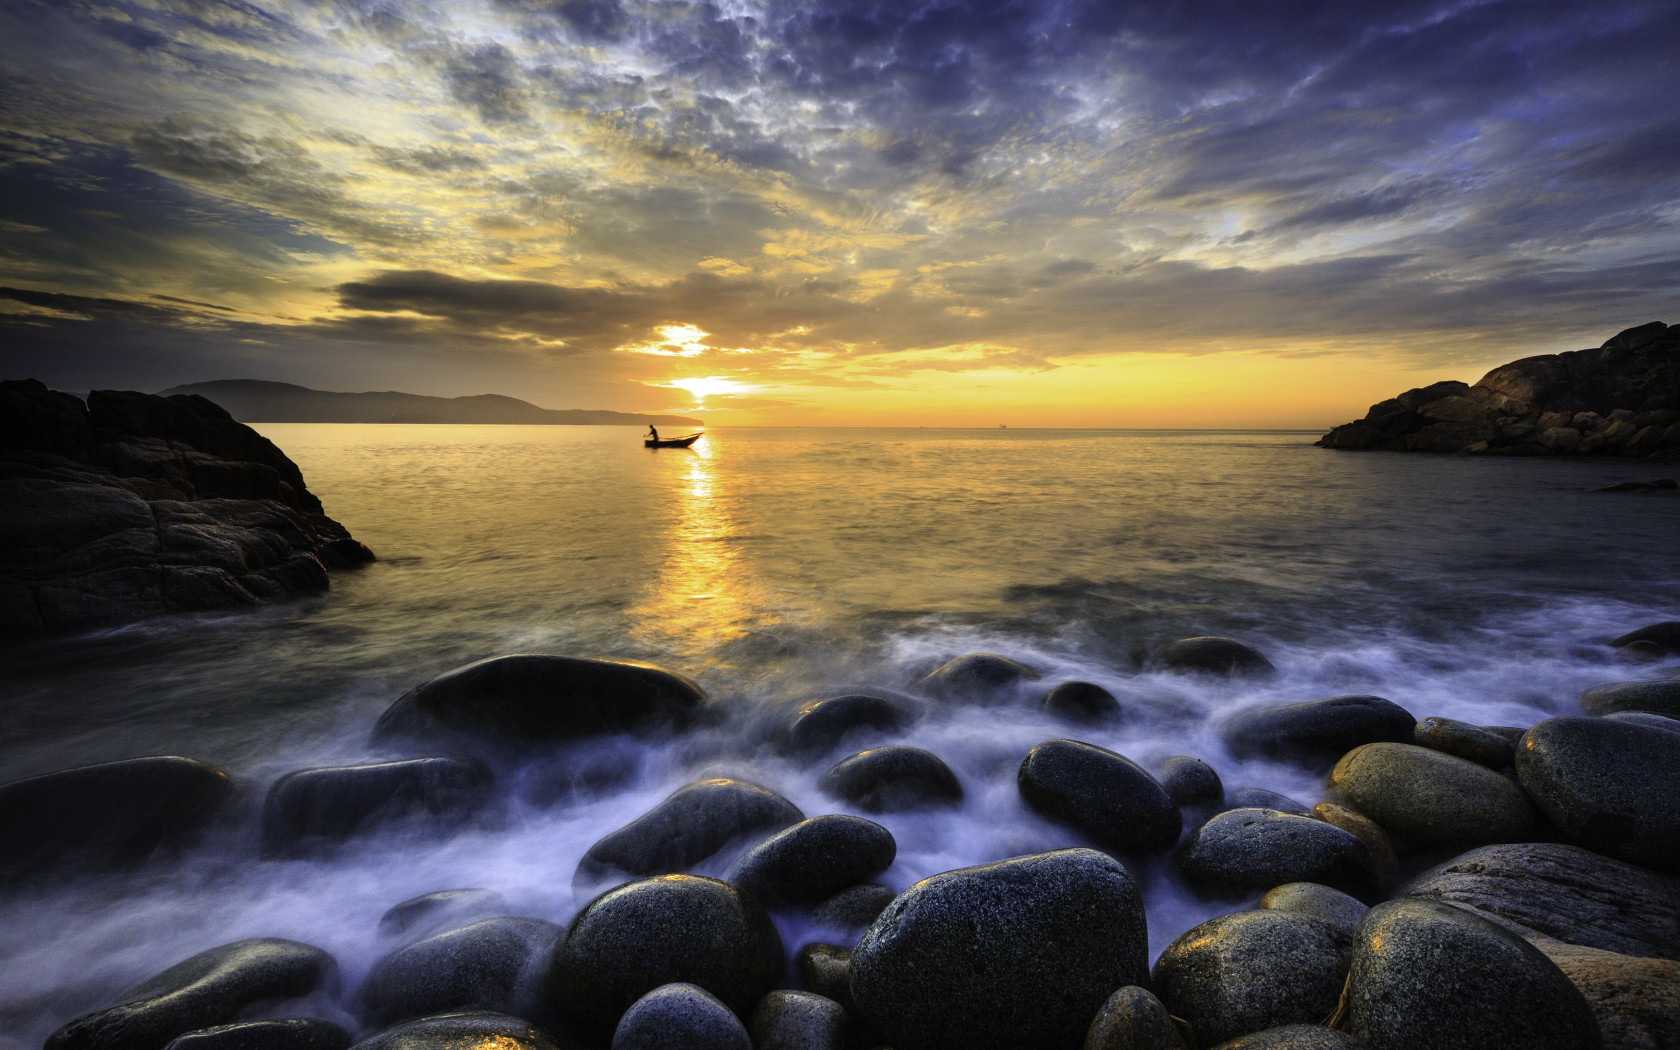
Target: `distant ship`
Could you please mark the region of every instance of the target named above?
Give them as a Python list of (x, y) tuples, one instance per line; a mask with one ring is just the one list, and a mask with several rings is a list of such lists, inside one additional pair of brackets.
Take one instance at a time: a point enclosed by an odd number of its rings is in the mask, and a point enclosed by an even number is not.
[(1000, 424), (998, 429), (1008, 429), (1007, 425), (1005, 424)]

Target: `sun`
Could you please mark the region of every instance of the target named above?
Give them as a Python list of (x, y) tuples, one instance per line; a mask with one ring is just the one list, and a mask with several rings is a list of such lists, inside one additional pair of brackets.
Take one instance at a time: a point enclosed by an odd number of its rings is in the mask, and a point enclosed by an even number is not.
[(711, 376), (676, 379), (660, 384), (667, 387), (683, 389), (693, 396), (697, 402), (714, 395), (731, 395), (752, 389), (749, 385), (738, 381), (722, 377)]

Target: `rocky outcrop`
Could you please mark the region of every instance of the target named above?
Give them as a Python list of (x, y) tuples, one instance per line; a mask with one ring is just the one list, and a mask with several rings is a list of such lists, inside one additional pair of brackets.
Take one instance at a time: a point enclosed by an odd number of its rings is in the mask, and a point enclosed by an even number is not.
[(234, 608), (327, 590), (327, 570), (371, 561), (374, 555), (324, 512), (294, 463), (276, 446), (208, 400), (195, 396), (163, 397), (136, 392), (92, 391), (85, 402), (30, 379), (0, 383), (0, 635), (16, 635), (97, 623), (126, 621), (165, 613)]
[(1680, 326), (1653, 322), (1620, 332), (1598, 348), (1524, 358), (1496, 368), (1473, 385), (1450, 380), (1415, 389), (1372, 406), (1365, 418), (1335, 427), (1316, 444), (1333, 449), (1484, 453), (1499, 455), (1582, 455), (1672, 458), (1680, 453)]

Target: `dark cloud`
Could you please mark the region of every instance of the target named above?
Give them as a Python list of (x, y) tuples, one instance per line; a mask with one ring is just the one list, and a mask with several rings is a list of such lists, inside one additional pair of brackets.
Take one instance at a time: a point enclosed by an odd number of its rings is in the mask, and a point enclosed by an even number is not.
[(510, 51), (499, 43), (457, 50), (443, 58), (444, 78), (454, 99), (474, 109), (485, 122), (492, 124), (523, 122), (529, 118), (519, 65)]

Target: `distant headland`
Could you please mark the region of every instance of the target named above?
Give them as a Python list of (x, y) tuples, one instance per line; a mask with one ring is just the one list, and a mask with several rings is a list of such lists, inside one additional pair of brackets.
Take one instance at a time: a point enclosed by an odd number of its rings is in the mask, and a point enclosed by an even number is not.
[(389, 391), (353, 393), (317, 390), (282, 382), (236, 379), (180, 385), (162, 392), (163, 396), (186, 394), (206, 397), (225, 409), (239, 422), (569, 425), (701, 425), (701, 419), (676, 415), (646, 415), (600, 410), (549, 410), (512, 397), (490, 394), (448, 398)]

